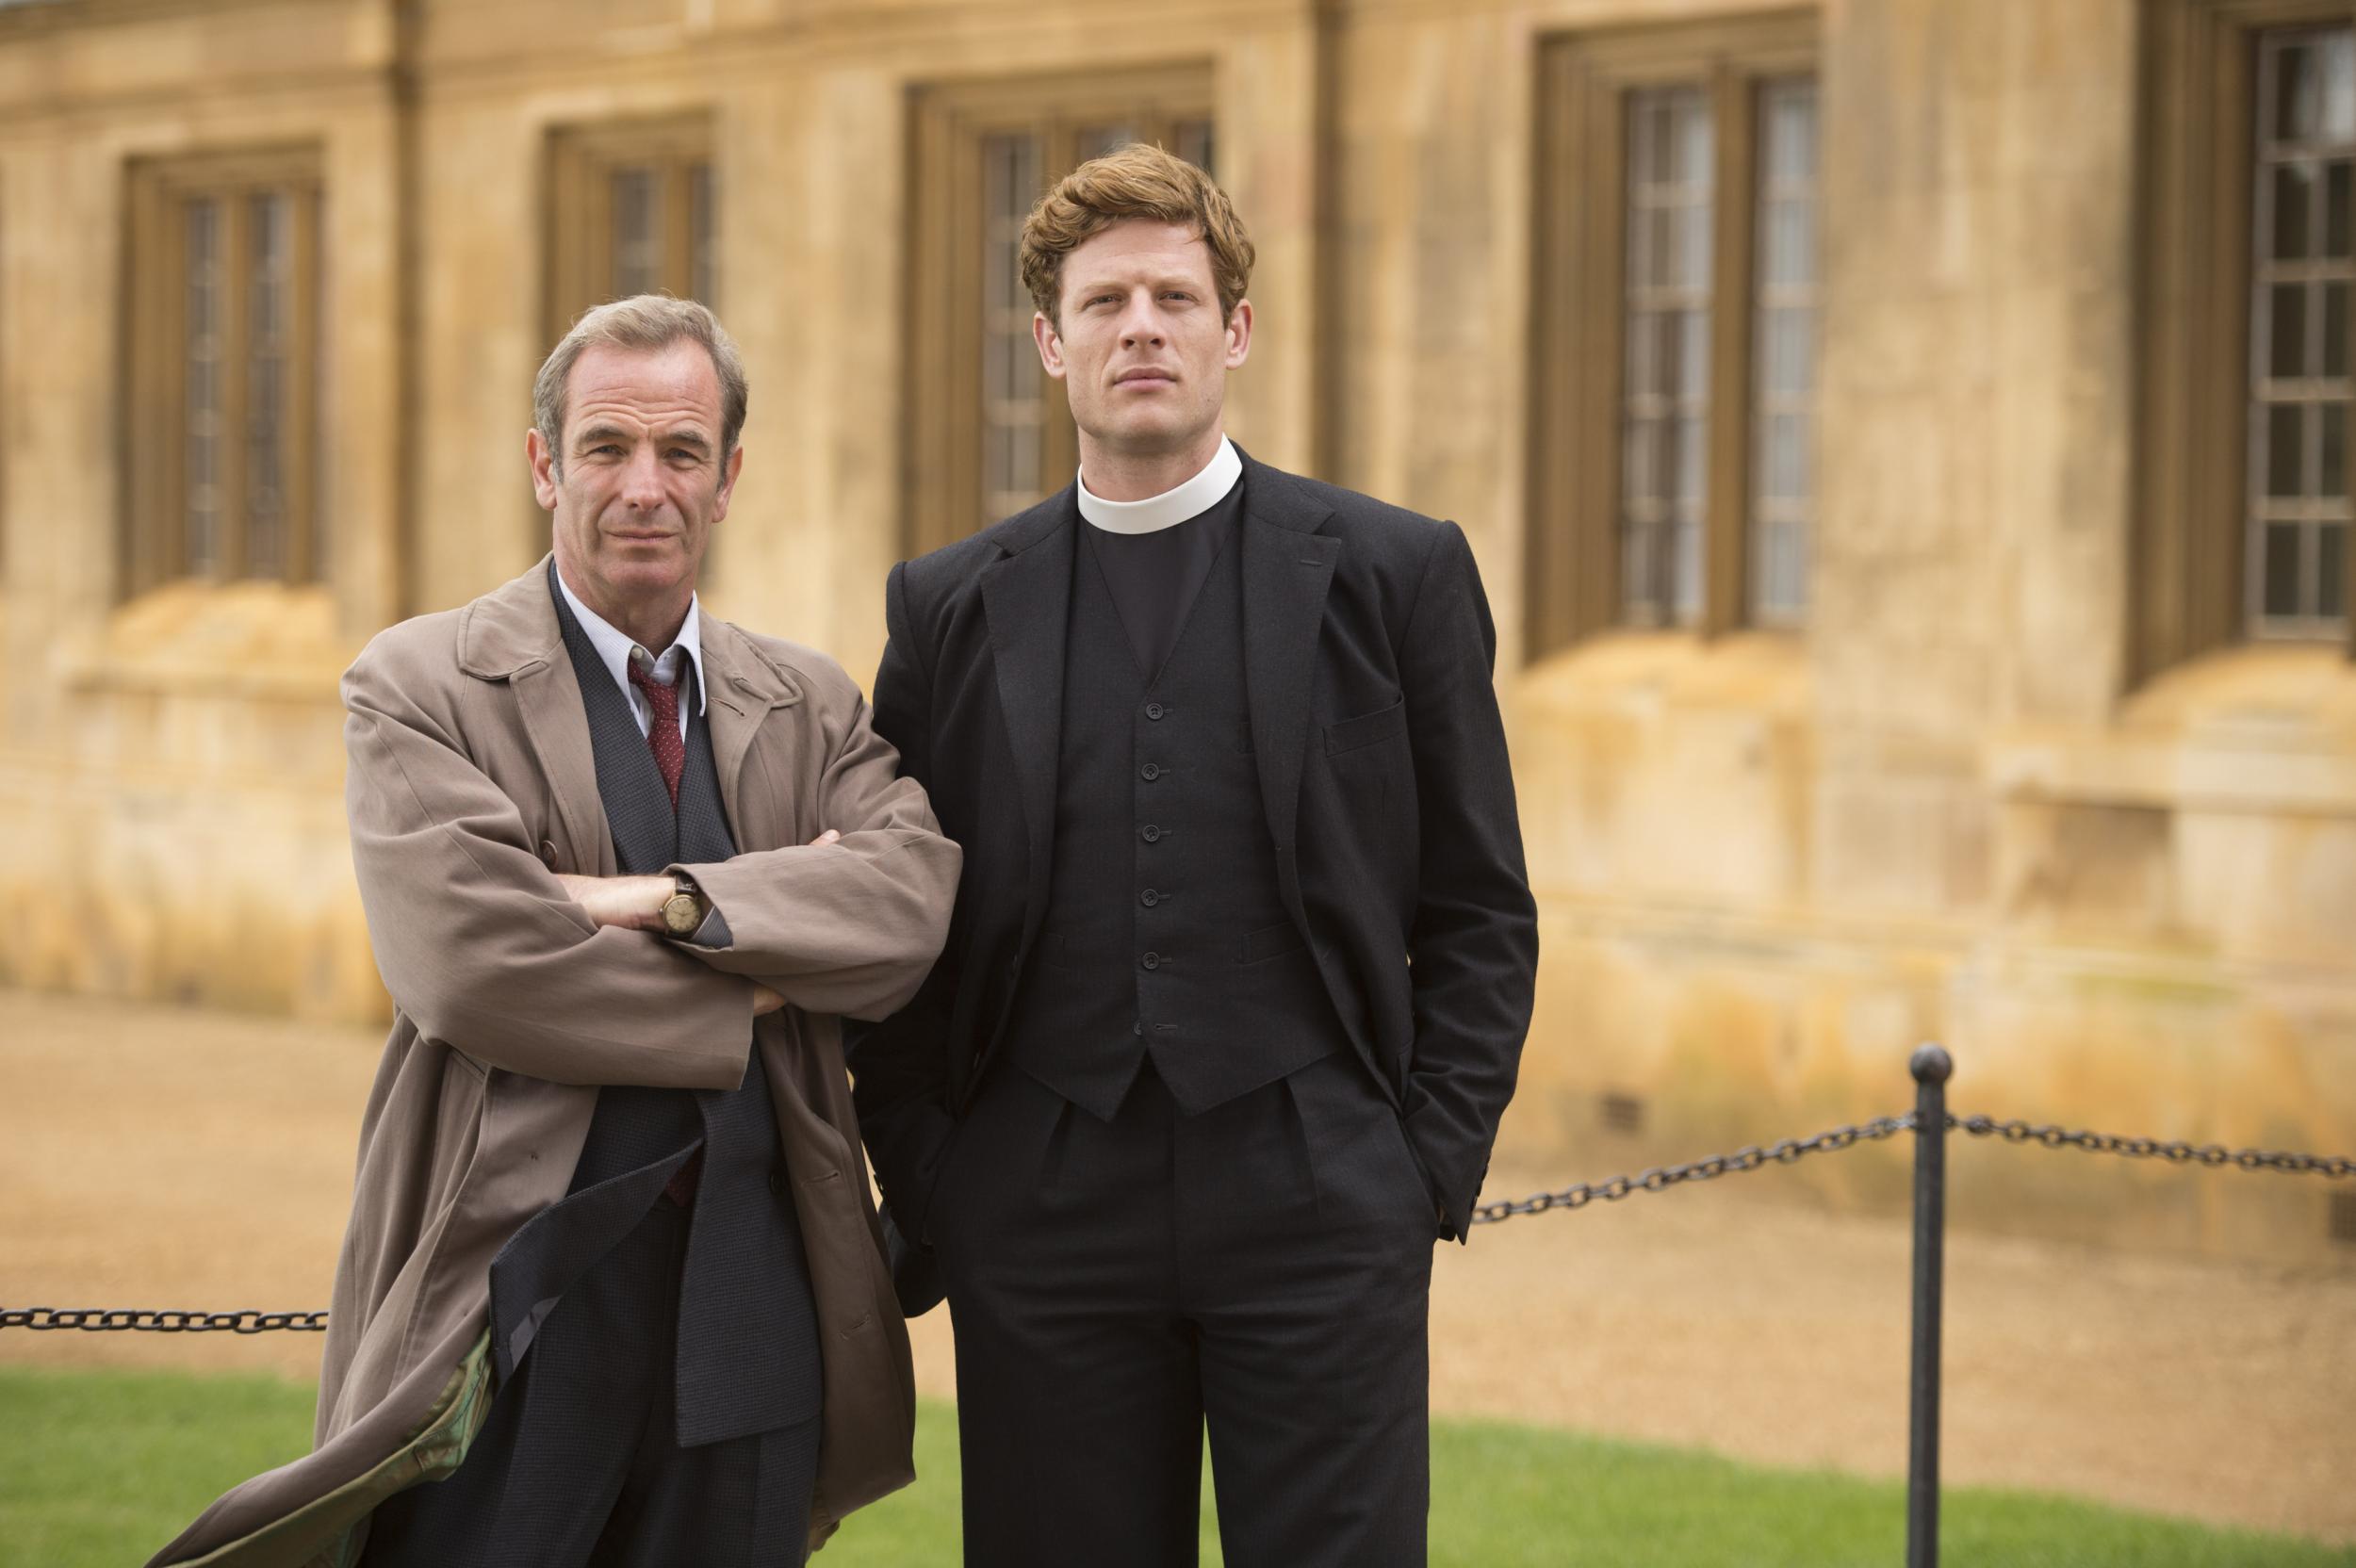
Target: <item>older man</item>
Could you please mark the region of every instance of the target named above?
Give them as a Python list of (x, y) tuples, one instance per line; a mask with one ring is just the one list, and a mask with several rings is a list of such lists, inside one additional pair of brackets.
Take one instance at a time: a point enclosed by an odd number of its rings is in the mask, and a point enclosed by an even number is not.
[(585, 315), (541, 368), (527, 449), (536, 498), (553, 515), (552, 557), (462, 610), (409, 621), (377, 637), (347, 675), (350, 821), (360, 886), (382, 973), (399, 1010), (363, 1126), (355, 1196), (333, 1302), (314, 1454), (229, 1493), (155, 1560), (443, 1567), (797, 1563), (844, 1512), (909, 1479), (913, 1395), (906, 1336), (885, 1274), (832, 1015), (885, 1016), (908, 999), (941, 944), (960, 857), (874, 730), (857, 686), (824, 655), (701, 616), (695, 577), (740, 475), (746, 385), (732, 344), (702, 305), (642, 296)]

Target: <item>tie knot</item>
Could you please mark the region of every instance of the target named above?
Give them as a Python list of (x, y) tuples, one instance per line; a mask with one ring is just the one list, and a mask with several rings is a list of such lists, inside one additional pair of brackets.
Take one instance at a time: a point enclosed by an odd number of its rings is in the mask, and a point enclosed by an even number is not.
[(644, 693), (654, 710), (659, 714), (673, 715), (677, 714), (678, 690), (676, 684), (663, 682), (657, 678), (652, 660), (641, 649), (634, 649), (628, 664), (628, 678)]

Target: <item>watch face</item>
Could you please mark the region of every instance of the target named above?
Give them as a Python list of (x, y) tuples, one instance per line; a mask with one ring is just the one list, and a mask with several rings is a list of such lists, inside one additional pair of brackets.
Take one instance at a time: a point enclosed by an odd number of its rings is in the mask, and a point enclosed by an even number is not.
[(663, 905), (663, 915), (666, 927), (672, 934), (682, 936), (691, 934), (699, 923), (695, 900), (684, 894), (675, 894)]

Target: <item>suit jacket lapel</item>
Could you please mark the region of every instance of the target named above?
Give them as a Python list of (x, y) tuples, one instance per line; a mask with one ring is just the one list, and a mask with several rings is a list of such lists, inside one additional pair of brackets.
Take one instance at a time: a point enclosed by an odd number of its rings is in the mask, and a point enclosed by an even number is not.
[(1291, 847), (1308, 735), (1311, 686), (1324, 606), (1342, 541), (1313, 531), (1331, 511), (1287, 484), (1284, 476), (1247, 458), (1243, 533), (1244, 662), (1251, 726), (1267, 819), (1280, 853), (1280, 879), (1293, 881), (1295, 861), (1283, 852)]
[(1006, 543), (1009, 553), (978, 575), (1000, 702), (1019, 781), (1029, 849), (1030, 890), (1026, 908), (1025, 941), (1034, 934), (1046, 907), (1051, 870), (1067, 636), (1077, 512), (1075, 488), (1069, 488), (1036, 510), (1028, 526), (1014, 531)]

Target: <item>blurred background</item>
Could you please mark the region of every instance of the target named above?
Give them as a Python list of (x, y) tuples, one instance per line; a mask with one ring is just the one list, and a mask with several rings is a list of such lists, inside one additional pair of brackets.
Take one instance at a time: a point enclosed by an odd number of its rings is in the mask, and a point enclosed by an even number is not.
[[(1489, 1197), (1903, 1110), (1914, 1043), (1951, 1048), (1958, 1109), (2231, 1145), (2356, 1152), (2356, 719), (2349, 468), (2356, 270), (2356, 6), (2310, 0), (1171, 0), (1153, 9), (1047, 0), (19, 0), (0, 9), (0, 987), (14, 988), (0, 1068), (17, 1105), (8, 1194), (54, 1218), (44, 1282), (117, 1282), (74, 1250), (99, 1221), (56, 1195), (92, 1102), (119, 1090), (180, 1119), (230, 1069), (158, 1070), (122, 1040), (319, 1065), (300, 1133), (239, 1097), (205, 1120), (224, 1158), (270, 1159), (310, 1138), (320, 1301), (383, 997), (344, 848), (337, 674), (376, 629), (497, 586), (548, 547), (522, 457), (532, 372), (581, 307), (652, 287), (711, 302), (741, 345), (753, 386), (744, 476), (703, 582), (712, 611), (875, 670), (885, 570), (1063, 485), (1074, 448), (1059, 391), (1039, 373), (1012, 248), (1036, 194), (1083, 156), (1141, 138), (1210, 167), (1258, 242), (1253, 355), (1232, 387), (1230, 432), (1257, 457), (1462, 522), (1486, 580), (1545, 952), (1537, 1018)], [(2308, 1289), (2299, 1321), (2356, 1325), (2356, 1195), (2345, 1184), (1983, 1148), (1959, 1150), (1954, 1212), (1975, 1232)], [(1905, 1140), (1775, 1176), (1788, 1210), (1868, 1220), (1904, 1210)], [(2356, 1537), (2344, 1434), (2294, 1518)], [(2348, 1332), (2285, 1348), (2282, 1364), (2356, 1398)]]

